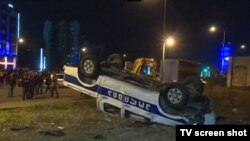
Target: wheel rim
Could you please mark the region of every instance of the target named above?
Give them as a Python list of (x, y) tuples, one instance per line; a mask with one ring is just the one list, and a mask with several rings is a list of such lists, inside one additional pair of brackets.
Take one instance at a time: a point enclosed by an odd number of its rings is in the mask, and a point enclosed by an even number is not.
[(86, 60), (85, 62), (84, 60), (83, 67), (84, 71), (89, 74), (92, 74), (94, 70), (94, 63), (90, 60)]
[(175, 88), (171, 88), (171, 90), (170, 88), (167, 94), (167, 96), (170, 102), (174, 104), (176, 104), (180, 103), (183, 95), (181, 91), (179, 89)]

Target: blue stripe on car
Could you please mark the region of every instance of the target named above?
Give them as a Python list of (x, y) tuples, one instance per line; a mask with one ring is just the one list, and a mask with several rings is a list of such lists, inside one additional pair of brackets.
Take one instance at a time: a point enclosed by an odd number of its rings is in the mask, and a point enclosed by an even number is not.
[(187, 123), (188, 122), (183, 119), (179, 119), (168, 117), (164, 115), (161, 113), (156, 105), (149, 103), (133, 97), (123, 94), (120, 93), (113, 90), (108, 89), (104, 87), (97, 85), (95, 85), (91, 87), (89, 87), (82, 85), (76, 77), (69, 75), (66, 74), (64, 80), (73, 84), (84, 88), (98, 93), (123, 102), (124, 103), (128, 104), (132, 106), (134, 106), (148, 112), (153, 113), (160, 116), (182, 123), (187, 124)]

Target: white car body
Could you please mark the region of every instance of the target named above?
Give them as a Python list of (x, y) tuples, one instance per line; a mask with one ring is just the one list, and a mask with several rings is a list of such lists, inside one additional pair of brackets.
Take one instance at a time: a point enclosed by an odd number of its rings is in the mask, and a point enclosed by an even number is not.
[(65, 73), (64, 84), (66, 86), (93, 97), (97, 99), (97, 108), (102, 111), (110, 114), (123, 117), (134, 118), (140, 120), (158, 123), (168, 125), (172, 125), (172, 126), (176, 125), (193, 124), (215, 124), (215, 116), (213, 112), (206, 113), (203, 115), (204, 119), (203, 123), (197, 123), (193, 121), (191, 123), (190, 119), (185, 116), (179, 115), (174, 115), (163, 111), (159, 104), (159, 96), (160, 96), (159, 92), (144, 88), (137, 85), (108, 76), (104, 75), (100, 75), (96, 81), (92, 85), (82, 82), (78, 76), (78, 67), (72, 67), (66, 66), (64, 73)]
[(64, 83), (64, 75), (65, 77), (64, 73), (56, 73), (55, 76), (56, 74), (57, 78), (58, 87), (63, 87), (64, 86), (63, 81)]

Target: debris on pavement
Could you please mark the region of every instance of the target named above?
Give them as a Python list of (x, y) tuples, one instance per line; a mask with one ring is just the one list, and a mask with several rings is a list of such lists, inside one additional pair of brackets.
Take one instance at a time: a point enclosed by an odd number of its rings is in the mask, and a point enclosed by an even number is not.
[(233, 108), (232, 111), (233, 113), (237, 113), (238, 112), (237, 108)]
[(60, 126), (56, 127), (61, 130), (63, 130), (65, 127)]
[(40, 131), (39, 133), (43, 135), (57, 136), (63, 136), (66, 134), (61, 130), (56, 130), (52, 131)]
[(103, 119), (108, 122), (111, 122), (112, 120), (106, 117)]
[(102, 136), (104, 135), (98, 134), (96, 135), (92, 138), (97, 139), (106, 139), (106, 137)]
[(12, 131), (17, 131), (24, 130), (28, 130), (32, 128), (27, 126), (26, 126), (24, 127), (13, 127), (9, 129)]

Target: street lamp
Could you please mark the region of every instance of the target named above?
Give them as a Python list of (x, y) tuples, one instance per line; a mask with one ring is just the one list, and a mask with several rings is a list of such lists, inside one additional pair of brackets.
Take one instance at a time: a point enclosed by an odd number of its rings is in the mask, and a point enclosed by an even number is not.
[(245, 45), (240, 45), (242, 46), (239, 48), (244, 49), (247, 47)]
[(209, 29), (210, 32), (215, 32), (216, 31), (216, 27), (215, 26), (211, 26)]
[(165, 37), (166, 27), (166, 2), (167, 4), (166, 0), (164, 0), (164, 9), (163, 13), (164, 11), (163, 17), (164, 15), (163, 20), (163, 33)]
[(16, 49), (16, 69), (18, 65), (18, 54), (19, 44), (23, 44), (24, 43), (24, 39), (22, 38), (17, 38)]
[[(226, 40), (226, 31), (224, 29), (223, 34), (223, 42), (222, 40), (223, 47), (224, 47)], [(210, 32), (213, 33), (217, 31), (217, 27), (215, 26), (211, 26), (209, 29)]]
[(174, 46), (176, 41), (175, 40), (173, 37), (167, 37), (164, 42), (163, 44), (163, 48), (162, 61), (162, 78), (161, 78), (163, 82), (163, 79), (165, 67), (164, 64), (165, 66), (165, 60), (164, 62), (165, 58), (166, 47), (173, 47)]
[[(224, 29), (223, 34), (222, 47), (223, 49), (225, 47), (226, 39), (226, 32)], [(210, 32), (212, 33), (216, 32), (217, 28), (216, 26), (211, 26), (209, 29)], [(221, 75), (223, 73), (223, 69), (225, 64), (225, 61), (228, 61), (223, 58), (222, 59), (222, 64), (221, 68), (222, 66), (221, 71)]]
[(83, 51), (85, 53), (87, 50), (86, 46), (85, 48), (84, 46), (82, 49), (82, 53)]
[(24, 39), (23, 38), (19, 38), (18, 41), (18, 43), (24, 43)]
[(128, 56), (125, 54), (123, 54), (123, 57), (126, 58)]
[(173, 47), (175, 44), (175, 39), (172, 37), (168, 37), (165, 42), (166, 46), (169, 47)]

